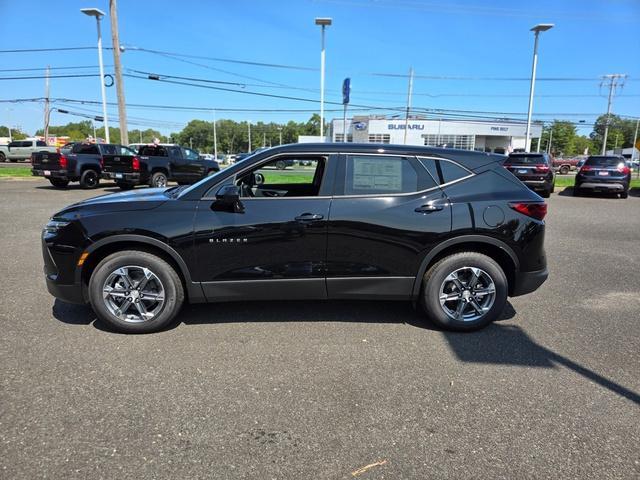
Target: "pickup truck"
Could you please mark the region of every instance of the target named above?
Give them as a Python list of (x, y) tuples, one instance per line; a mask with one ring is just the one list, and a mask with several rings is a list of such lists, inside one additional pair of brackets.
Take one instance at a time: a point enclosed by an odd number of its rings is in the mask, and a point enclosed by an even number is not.
[(220, 170), (217, 161), (201, 159), (197, 151), (175, 145), (159, 144), (151, 144), (140, 147), (135, 157), (123, 157), (116, 155), (106, 155), (103, 160), (103, 178), (113, 179), (120, 188), (124, 190), (132, 189), (137, 185), (147, 184), (153, 187), (165, 187), (168, 181), (175, 181), (181, 184), (190, 184)]
[(577, 158), (553, 158), (552, 166), (558, 173), (563, 174), (567, 174), (571, 170), (575, 170), (580, 159), (581, 158), (575, 157)]
[(37, 152), (32, 155), (32, 176), (42, 176), (48, 179), (53, 186), (59, 188), (65, 188), (72, 181), (79, 181), (82, 188), (91, 189), (98, 187), (102, 171), (102, 161), (105, 156), (118, 155), (124, 158), (131, 158), (135, 156), (135, 152), (121, 145), (114, 144), (70, 143), (61, 148), (58, 152), (51, 153), (47, 152)]
[(0, 162), (4, 162), (8, 161), (12, 162), (16, 162), (20, 160), (27, 160), (31, 158), (32, 153), (37, 152), (50, 152), (55, 153), (58, 149), (52, 146), (48, 146), (44, 141), (35, 139), (28, 139), (26, 140), (11, 141), (8, 145), (0, 145)]

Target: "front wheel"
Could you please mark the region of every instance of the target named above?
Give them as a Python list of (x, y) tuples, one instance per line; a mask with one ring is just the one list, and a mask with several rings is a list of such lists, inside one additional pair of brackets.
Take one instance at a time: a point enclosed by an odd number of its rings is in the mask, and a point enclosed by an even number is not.
[(49, 180), (52, 185), (57, 188), (65, 188), (69, 185), (69, 180), (56, 178), (50, 178)]
[(152, 187), (159, 188), (163, 188), (167, 186), (168, 179), (165, 173), (161, 172), (155, 172), (152, 176), (150, 180), (150, 186)]
[(113, 253), (100, 262), (92, 274), (89, 283), (89, 300), (98, 318), (116, 330), (125, 333), (151, 333), (166, 327), (176, 316), (184, 300), (184, 291), (180, 278), (177, 273), (166, 261), (150, 253), (134, 250)]
[(422, 302), (425, 311), (430, 319), (437, 325), (445, 329), (457, 331), (470, 331), (480, 329), (495, 320), (502, 312), (507, 301), (508, 287), (506, 275), (498, 263), (488, 256), (475, 252), (461, 252), (444, 258), (431, 267), (425, 275), (423, 283)]
[(96, 188), (99, 184), (99, 176), (98, 172), (92, 169), (86, 169), (82, 174), (80, 178), (80, 184), (81, 188), (86, 189), (92, 189)]

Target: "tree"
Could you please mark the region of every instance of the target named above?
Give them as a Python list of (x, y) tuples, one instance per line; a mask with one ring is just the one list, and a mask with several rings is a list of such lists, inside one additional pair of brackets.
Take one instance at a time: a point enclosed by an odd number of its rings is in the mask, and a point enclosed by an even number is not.
[[(11, 135), (12, 139), (16, 140), (20, 140), (26, 138), (27, 138), (27, 134), (15, 128), (11, 128)], [(0, 126), (0, 137), (9, 137), (9, 128), (6, 126)]]
[[(635, 120), (623, 119), (617, 115), (611, 114), (609, 120), (609, 128), (608, 132), (606, 150), (610, 150), (616, 148), (617, 141), (617, 148), (626, 148), (632, 146), (635, 129)], [(604, 133), (607, 122), (607, 115), (602, 115), (596, 120), (593, 131), (590, 136), (593, 142), (596, 153), (600, 153), (604, 137)]]

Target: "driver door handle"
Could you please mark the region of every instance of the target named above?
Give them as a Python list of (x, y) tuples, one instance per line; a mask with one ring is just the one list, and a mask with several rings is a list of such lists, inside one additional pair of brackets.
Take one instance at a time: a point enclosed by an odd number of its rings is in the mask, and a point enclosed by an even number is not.
[(415, 210), (413, 211), (420, 213), (428, 213), (436, 211), (440, 211), (444, 209), (444, 205), (432, 204), (428, 204), (415, 208)]
[(304, 213), (300, 215), (295, 217), (296, 222), (297, 221), (315, 221), (320, 220), (324, 218), (325, 217), (321, 214)]

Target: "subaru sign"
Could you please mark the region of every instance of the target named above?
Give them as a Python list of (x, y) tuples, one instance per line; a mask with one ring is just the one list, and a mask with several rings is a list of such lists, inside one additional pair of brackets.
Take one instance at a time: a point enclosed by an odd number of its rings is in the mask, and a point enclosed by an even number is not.
[(367, 123), (365, 122), (356, 122), (352, 125), (354, 129), (359, 131), (366, 130), (367, 128)]

